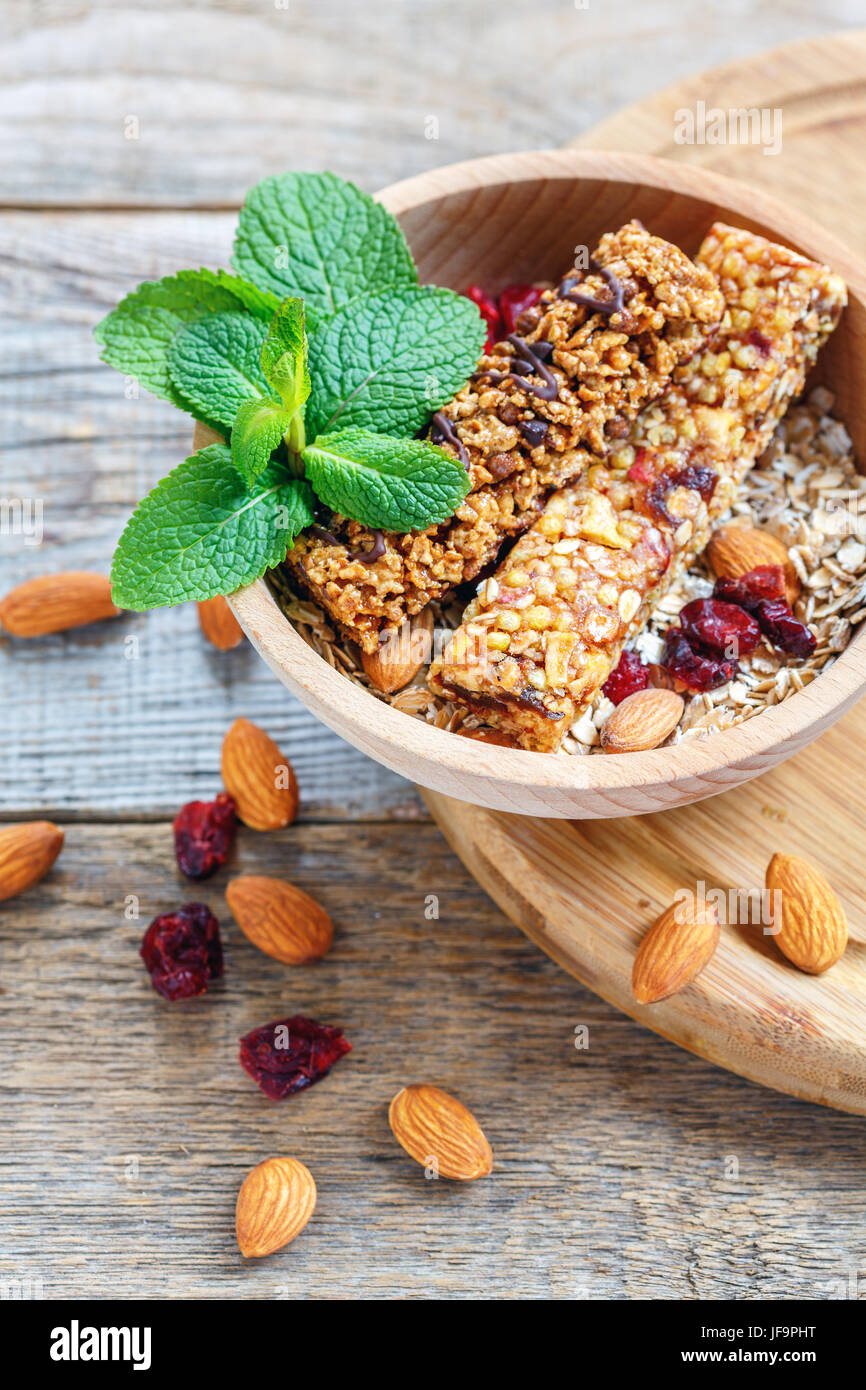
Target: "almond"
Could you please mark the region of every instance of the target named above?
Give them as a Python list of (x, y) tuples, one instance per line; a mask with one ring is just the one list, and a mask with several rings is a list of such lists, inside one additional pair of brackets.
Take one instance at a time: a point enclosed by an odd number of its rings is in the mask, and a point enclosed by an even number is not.
[(729, 525), (720, 528), (712, 535), (706, 551), (712, 568), (717, 577), (738, 577), (760, 566), (782, 566), (785, 577), (786, 594), (790, 604), (794, 603), (800, 592), (800, 582), (785, 545), (768, 531), (746, 526)]
[(46, 821), (32, 821), (9, 825), (0, 829), (0, 901), (13, 897), (39, 881), (50, 869), (63, 846), (64, 832), (54, 824)]
[(329, 950), (333, 940), (333, 924), (327, 913), (313, 898), (288, 882), (267, 876), (245, 875), (231, 880), (226, 890), (226, 898), (230, 911), (248, 939), (263, 952), (287, 964), (298, 965), (320, 958)]
[(389, 1121), (394, 1135), (406, 1152), (422, 1166), (432, 1167), (439, 1176), (453, 1179), (470, 1180), (490, 1174), (493, 1164), (491, 1148), (475, 1117), (465, 1106), (449, 1094), (435, 1086), (423, 1084), (405, 1087), (392, 1100), (389, 1110)]
[(406, 620), (396, 632), (392, 632), (374, 654), (362, 652), (361, 657), (363, 669), (375, 688), (384, 693), (392, 693), (403, 688), (431, 658), (433, 639), (433, 615), (428, 609), (413, 618)]
[(243, 639), (243, 630), (225, 598), (220, 595), (197, 603), (199, 624), (204, 634), (214, 647), (220, 650), (229, 650), (235, 648)]
[(661, 914), (642, 940), (633, 966), (632, 979), (633, 994), (637, 1002), (643, 1004), (657, 1002), (685, 988), (708, 963), (718, 944), (720, 933), (718, 915), (714, 904), (697, 903), (691, 911), (684, 904), (674, 903)]
[(601, 730), (601, 743), (605, 753), (625, 753), (655, 749), (675, 729), (683, 713), (684, 701), (680, 695), (668, 689), (649, 687), (627, 696), (612, 712)]
[(116, 616), (120, 611), (111, 600), (111, 584), (108, 577), (92, 573), (76, 571), (43, 576), (26, 581), (8, 593), (0, 602), (0, 624), (10, 635), (26, 638), (57, 632)]
[(237, 719), (223, 741), (221, 769), (226, 789), (236, 802), (239, 817), (250, 829), (271, 830), (285, 827), (295, 819), (298, 807), (298, 788), (293, 768), (270, 737), (258, 726), (245, 719)]
[(289, 1157), (272, 1157), (257, 1165), (246, 1177), (238, 1194), (236, 1209), (236, 1231), (238, 1244), (243, 1255), (249, 1258), (265, 1256), (289, 1244), (305, 1227), (314, 1212), (317, 1194), (314, 1179), (304, 1163)]
[(820, 975), (841, 957), (847, 944), (848, 932), (846, 915), (834, 891), (822, 873), (800, 857), (778, 853), (773, 856), (766, 873), (766, 887), (780, 892), (780, 910), (776, 917), (776, 925), (781, 918), (781, 930), (773, 937), (782, 953), (803, 972)]

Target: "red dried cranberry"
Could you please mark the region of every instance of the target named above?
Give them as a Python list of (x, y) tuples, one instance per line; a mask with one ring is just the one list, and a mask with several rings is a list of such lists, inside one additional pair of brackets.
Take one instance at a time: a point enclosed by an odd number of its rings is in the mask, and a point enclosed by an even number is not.
[(499, 309), (495, 300), (478, 285), (471, 285), (464, 291), (464, 295), (476, 303), (487, 326), (488, 331), (484, 349), (489, 351), (491, 347), (505, 336)]
[(705, 502), (709, 502), (713, 495), (719, 479), (718, 474), (710, 468), (700, 465), (689, 465), (673, 473), (670, 480), (670, 487), (681, 487), (697, 491)]
[(240, 1064), (270, 1099), (278, 1100), (313, 1084), (322, 1078), (339, 1059), (351, 1050), (352, 1044), (343, 1037), (342, 1029), (321, 1024), (300, 1014), (256, 1028), (240, 1039)]
[(649, 669), (635, 651), (624, 650), (618, 664), (602, 687), (605, 696), (617, 705), (629, 695), (647, 687), (649, 683)]
[(701, 466), (692, 465), (673, 471), (668, 471), (657, 477), (649, 484), (647, 492), (647, 505), (651, 513), (658, 519), (676, 527), (682, 519), (671, 514), (667, 507), (667, 495), (677, 487), (698, 491), (705, 502), (710, 500), (718, 481), (718, 475), (711, 469)]
[(735, 658), (753, 651), (761, 639), (761, 631), (755, 619), (741, 607), (712, 598), (701, 598), (689, 602), (680, 613), (680, 622), (684, 633), (691, 645), (699, 649), (706, 647), (716, 654)]
[(789, 604), (783, 599), (764, 599), (757, 603), (754, 613), (762, 632), (775, 647), (799, 658), (805, 658), (812, 654), (816, 645), (815, 635), (808, 626), (795, 618)]
[(175, 849), (178, 865), (186, 876), (193, 879), (205, 879), (226, 861), (237, 827), (235, 802), (231, 796), (221, 792), (213, 802), (193, 801), (182, 807), (174, 822)]
[(721, 577), (715, 582), (714, 597), (723, 601), (738, 605), (753, 614), (758, 603), (764, 599), (785, 599), (785, 578), (782, 566), (778, 565), (757, 567), (742, 575), (734, 577)]
[(770, 353), (772, 346), (771, 341), (757, 329), (751, 329), (746, 336), (748, 343), (756, 347), (762, 357), (766, 358)]
[(662, 666), (688, 689), (697, 692), (709, 691), (723, 685), (735, 675), (737, 669), (736, 662), (696, 650), (691, 644), (681, 628), (672, 626), (666, 634)]
[(522, 313), (536, 304), (541, 297), (542, 291), (535, 286), (527, 284), (516, 283), (506, 287), (499, 295), (499, 310), (505, 331), (505, 336), (515, 332), (517, 321)]
[(189, 903), (172, 913), (163, 914), (155, 918), (146, 931), (140, 950), (140, 954), (150, 975), (153, 988), (165, 999), (174, 1000), (204, 993), (209, 983), (223, 974), (223, 959), (218, 922), (207, 907), (200, 903)]
[(643, 485), (650, 485), (655, 479), (655, 475), (647, 460), (647, 449), (641, 445), (636, 451), (635, 460), (627, 472), (627, 478)]

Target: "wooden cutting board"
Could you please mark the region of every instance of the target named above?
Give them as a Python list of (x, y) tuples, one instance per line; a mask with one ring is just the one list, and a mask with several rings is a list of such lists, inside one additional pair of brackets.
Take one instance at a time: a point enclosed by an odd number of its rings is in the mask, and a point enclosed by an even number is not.
[[(791, 1094), (859, 1114), (866, 1114), (866, 910), (863, 790), (866, 785), (866, 701), (803, 753), (735, 791), (678, 810), (621, 820), (562, 822), (491, 812), (427, 791), (424, 798), (450, 844), (494, 900), (547, 953), (594, 991), (667, 1038), (737, 1073)], [(574, 143), (583, 147), (625, 149), (699, 164), (756, 183), (822, 221), (861, 252), (866, 251), (866, 30), (790, 45), (688, 79), (633, 106)], [(761, 926), (723, 926), (721, 944), (710, 965), (688, 990), (656, 1005), (640, 1007), (631, 998), (631, 969), (637, 945), (648, 925), (680, 888), (761, 889), (768, 860), (776, 850), (803, 854), (826, 870), (848, 911), (851, 939), (844, 958), (823, 977), (806, 976), (787, 963)], [(673, 114), (700, 101), (711, 107), (765, 107), (782, 110), (782, 153), (773, 157), (752, 146), (676, 145)]]

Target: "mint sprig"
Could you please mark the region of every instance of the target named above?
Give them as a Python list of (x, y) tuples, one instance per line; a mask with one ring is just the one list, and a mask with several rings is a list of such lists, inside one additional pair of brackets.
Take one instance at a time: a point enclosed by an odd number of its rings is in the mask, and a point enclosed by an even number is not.
[(318, 316), (331, 313), (359, 295), (397, 284), (417, 284), (417, 273), (405, 238), (395, 219), (369, 195), (333, 174), (286, 173), (264, 179), (250, 191), (240, 213), (232, 262), (241, 275), (282, 299), (287, 296), (303, 298), (311, 325)]
[(114, 600), (122, 607), (142, 609), (230, 592), (282, 561), (298, 532), (313, 522), (315, 498), (338, 514), (373, 528), (400, 532), (423, 529), (451, 517), (470, 487), (468, 473), (450, 453), (416, 437), (431, 415), (462, 387), (477, 362), (486, 333), (475, 304), (449, 290), (417, 285), (417, 274), (399, 225), (377, 202), (333, 175), (290, 174), (266, 180), (250, 193), (241, 215), (233, 262), (239, 272), (187, 271), (139, 286), (95, 330), (105, 360), (229, 437), (229, 443), (210, 446), (185, 461), (142, 501), (120, 539), (112, 572)]
[(168, 351), (179, 328), (205, 315), (219, 312), (244, 311), (268, 322), (279, 307), (279, 298), (227, 271), (184, 270), (155, 282), (144, 282), (99, 323), (93, 331), (97, 341), (103, 347), (102, 360), (127, 375), (136, 379), (150, 391), (184, 410), (191, 408), (172, 382), (167, 363)]
[(230, 430), (240, 407), (247, 400), (260, 398), (268, 392), (268, 383), (261, 364), (262, 348), (269, 332), (265, 324), (250, 315), (235, 312), (206, 315), (183, 327), (175, 334), (167, 354), (168, 372), (177, 390), (190, 404), (197, 416), (204, 415)]
[(358, 426), (393, 435), (414, 434), (465, 382), (476, 365), (485, 340), (484, 328), (474, 302), (447, 289), (432, 287), (400, 287), (362, 297), (318, 323), (311, 345), (310, 374), (313, 383), (307, 413), (308, 433), (313, 434)]
[(308, 482), (287, 477), (278, 464), (268, 469), (248, 491), (225, 445), (213, 444), (186, 459), (153, 489), (137, 508), (121, 536), (111, 568), (112, 592), (119, 607), (141, 610), (229, 593), (257, 578), (283, 560), (296, 535), (313, 521), (313, 493)]
[(469, 476), (461, 465), (449, 454), (437, 446), (416, 439), (394, 439), (358, 427), (320, 436), (303, 451), (306, 474), (320, 500), (334, 511), (361, 521), (369, 527), (392, 531), (420, 529), (449, 518), (469, 489)]

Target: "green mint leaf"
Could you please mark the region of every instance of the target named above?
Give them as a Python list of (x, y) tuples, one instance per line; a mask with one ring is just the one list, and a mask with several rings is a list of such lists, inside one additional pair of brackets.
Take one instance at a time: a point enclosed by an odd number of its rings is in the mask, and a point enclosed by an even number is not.
[(261, 351), (261, 364), (268, 382), (290, 415), (294, 415), (309, 397), (310, 389), (303, 301), (296, 298), (289, 298), (281, 305), (271, 323)]
[(288, 173), (264, 179), (250, 191), (240, 213), (232, 264), (245, 277), (282, 298), (288, 295), (304, 298), (311, 327), (319, 316), (331, 313), (356, 296), (392, 284), (417, 284), (417, 274), (405, 238), (394, 217), (370, 196), (332, 173)]
[(138, 381), (154, 394), (168, 400), (183, 411), (191, 407), (172, 382), (167, 363), (168, 350), (178, 329), (204, 315), (218, 312), (248, 310), (259, 318), (269, 320), (279, 307), (278, 298), (228, 271), (184, 270), (157, 282), (144, 282), (99, 323), (94, 331), (97, 342), (103, 347), (102, 360)]
[(240, 406), (247, 398), (259, 399), (270, 390), (261, 365), (261, 352), (268, 330), (262, 321), (248, 314), (227, 312), (208, 315), (182, 327), (175, 336), (168, 350), (168, 368), (175, 387), (195, 410), (228, 429), (232, 426)]
[(449, 290), (432, 287), (403, 287), (359, 298), (318, 324), (310, 346), (311, 393), (306, 412), (307, 437), (356, 426), (396, 435), (413, 434), (463, 386), (475, 368), (485, 340), (485, 328), (475, 303)]
[(281, 467), (272, 464), (249, 492), (232, 463), (228, 447), (214, 443), (182, 462), (136, 508), (119, 541), (112, 565), (112, 591), (118, 606), (137, 611), (230, 593), (253, 580), (283, 560), (297, 533), (313, 522), (313, 495), (308, 482), (289, 478)]
[(231, 455), (233, 464), (249, 486), (267, 468), (272, 453), (277, 448), (291, 421), (292, 412), (285, 410), (277, 401), (258, 399), (242, 401), (231, 431)]
[(421, 440), (391, 438), (356, 427), (318, 438), (302, 452), (307, 476), (321, 502), (336, 512), (371, 527), (400, 532), (422, 529), (451, 517), (469, 488), (469, 477), (459, 462), (444, 450)]

